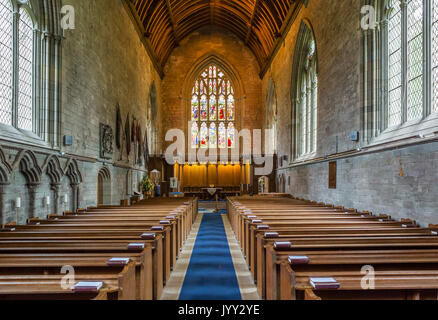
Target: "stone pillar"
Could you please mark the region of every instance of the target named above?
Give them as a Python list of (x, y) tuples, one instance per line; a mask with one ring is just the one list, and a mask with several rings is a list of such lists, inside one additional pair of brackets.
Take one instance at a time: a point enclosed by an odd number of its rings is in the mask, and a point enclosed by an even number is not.
[(4, 215), (6, 211), (6, 200), (5, 198), (6, 188), (8, 184), (3, 183), (1, 184), (0, 185), (0, 225), (3, 225), (5, 222), (5, 217)]
[(59, 189), (60, 185), (59, 183), (53, 184), (51, 184), (51, 189), (54, 193), (53, 201), (54, 205), (54, 212), (49, 212), (49, 214), (59, 214)]
[(34, 218), (36, 214), (36, 195), (39, 184), (37, 183), (30, 183), (26, 186), (28, 187), (29, 195), (29, 201), (28, 216), (25, 218)]
[(72, 197), (71, 202), (72, 200), (72, 211), (75, 212), (79, 207), (79, 184), (77, 183), (73, 183), (71, 184), (72, 192)]

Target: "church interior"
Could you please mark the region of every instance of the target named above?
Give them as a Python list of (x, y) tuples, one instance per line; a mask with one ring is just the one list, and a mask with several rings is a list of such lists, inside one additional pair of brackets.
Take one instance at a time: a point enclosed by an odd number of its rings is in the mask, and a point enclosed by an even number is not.
[(0, 300), (434, 300), (438, 300), (438, 0), (0, 0)]

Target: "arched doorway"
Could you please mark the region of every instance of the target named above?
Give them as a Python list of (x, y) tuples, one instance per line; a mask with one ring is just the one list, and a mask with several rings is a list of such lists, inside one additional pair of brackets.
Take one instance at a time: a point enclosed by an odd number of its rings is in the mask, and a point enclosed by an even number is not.
[(108, 168), (106, 167), (105, 167), (101, 169), (100, 170), (98, 174), (97, 189), (97, 204), (100, 205), (107, 205), (111, 204), (111, 174)]

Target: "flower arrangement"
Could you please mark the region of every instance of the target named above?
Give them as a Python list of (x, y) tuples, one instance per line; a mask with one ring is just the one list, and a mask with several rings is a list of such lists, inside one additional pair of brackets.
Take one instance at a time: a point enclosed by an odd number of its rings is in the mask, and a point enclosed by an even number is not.
[(142, 180), (141, 185), (142, 190), (144, 193), (148, 193), (153, 191), (155, 186), (151, 179), (147, 176), (144, 176)]

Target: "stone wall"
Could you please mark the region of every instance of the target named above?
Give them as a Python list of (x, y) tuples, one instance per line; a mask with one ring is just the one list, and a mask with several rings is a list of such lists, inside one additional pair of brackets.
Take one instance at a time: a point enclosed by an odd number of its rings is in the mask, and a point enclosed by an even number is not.
[[(1, 144), (9, 164), (13, 164), (21, 150), (30, 150), (36, 157), (37, 167), (42, 168), (49, 155), (54, 154), (61, 164), (61, 180), (58, 187), (58, 211), (72, 208), (72, 190), (71, 183), (64, 169), (68, 159), (75, 159), (83, 180), (79, 187), (79, 207), (96, 206), (98, 173), (103, 166), (107, 166), (111, 175), (110, 194), (108, 203), (117, 204), (126, 197), (128, 192), (136, 189), (139, 181), (146, 171), (144, 163), (135, 163), (132, 150), (129, 159), (124, 151), (122, 157), (114, 142), (114, 153), (111, 159), (101, 159), (100, 154), (99, 127), (100, 123), (110, 125), (115, 135), (116, 105), (120, 105), (123, 126), (129, 111), (131, 123), (133, 115), (145, 131), (147, 122), (151, 128), (148, 116), (150, 105), (150, 89), (155, 83), (158, 108), (157, 122), (152, 125), (159, 129), (158, 125), (161, 121), (161, 82), (130, 18), (119, 0), (67, 0), (62, 3), (74, 5), (76, 17), (75, 30), (66, 30), (62, 41), (61, 122), (61, 136), (68, 135), (73, 136), (73, 145), (56, 150), (45, 147), (5, 142)], [(16, 221), (15, 198), (22, 197), (19, 222), (23, 222), (31, 216), (42, 217), (49, 213), (54, 213), (54, 193), (52, 184), (46, 172), (40, 172), (40, 181), (34, 188), (34, 200), (30, 199), (29, 183), (23, 174), (18, 163), (10, 175), (10, 184), (4, 186), (0, 204), (4, 207), (0, 223)], [(45, 196), (51, 196), (51, 204), (48, 209), (42, 201)], [(65, 193), (69, 196), (69, 202), (65, 208), (61, 198)], [(127, 191), (127, 179), (130, 185)], [(154, 147), (150, 152), (157, 152)], [(134, 151), (134, 143), (131, 147)]]
[(300, 24), (306, 18), (313, 28), (317, 47), (319, 68), (318, 79), (318, 142), (316, 158), (323, 157), (360, 148), (368, 149), (364, 140), (358, 143), (349, 141), (349, 133), (355, 129), (362, 133), (361, 70), (360, 0), (310, 0), (308, 7), (301, 11), (263, 80), (263, 96), (266, 97), (270, 78), (275, 83), (278, 113), (278, 142), (279, 156), (286, 155), (289, 161), (285, 161), (277, 173), (278, 181), (283, 174), (287, 192), (302, 198), (370, 211), (377, 214), (382, 213), (388, 214), (396, 218), (412, 218), (425, 225), (429, 223), (438, 223), (438, 190), (435, 185), (438, 178), (438, 143), (415, 145), (396, 144), (384, 151), (364, 152), (353, 157), (342, 158), (337, 161), (337, 189), (328, 189), (328, 162), (324, 161), (313, 164), (298, 165), (291, 163), (291, 78), (294, 49)]

